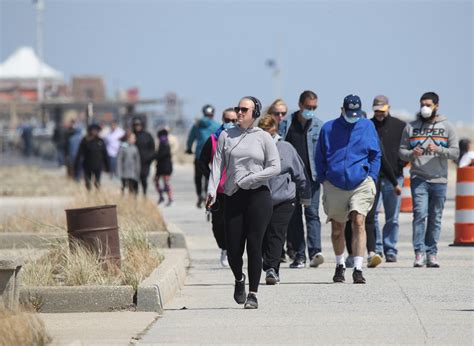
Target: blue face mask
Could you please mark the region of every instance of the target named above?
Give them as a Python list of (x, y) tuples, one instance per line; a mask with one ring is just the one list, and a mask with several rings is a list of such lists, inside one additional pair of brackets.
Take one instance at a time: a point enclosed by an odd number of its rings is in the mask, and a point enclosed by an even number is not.
[(352, 124), (357, 122), (360, 118), (361, 117), (349, 117), (345, 115), (343, 115), (344, 118), (347, 122)]
[(223, 126), (224, 129), (230, 129), (235, 127), (235, 123), (231, 122), (227, 123), (224, 123)]
[(304, 109), (301, 113), (301, 114), (306, 120), (310, 120), (311, 119), (315, 116), (315, 112), (311, 110), (307, 109)]

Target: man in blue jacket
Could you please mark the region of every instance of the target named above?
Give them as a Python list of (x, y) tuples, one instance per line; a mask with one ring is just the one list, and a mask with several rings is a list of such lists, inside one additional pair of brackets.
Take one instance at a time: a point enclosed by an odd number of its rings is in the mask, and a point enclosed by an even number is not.
[[(311, 186), (311, 204), (304, 208), (304, 215), (306, 220), (307, 230), (307, 240), (308, 254), (311, 267), (317, 267), (324, 262), (324, 258), (322, 254), (321, 239), (321, 225), (319, 215), (320, 185), (317, 178), (316, 169), (313, 158), (316, 145), (323, 122), (314, 114), (317, 107), (318, 96), (313, 91), (307, 90), (299, 96), (299, 110), (286, 117), (280, 124), (280, 134), (283, 139), (293, 145), (303, 162), (305, 167), (305, 171)], [(306, 253), (305, 235), (302, 217), (303, 212), (301, 204), (297, 202), (288, 230), (288, 241), (296, 252), (294, 262), (290, 264), (290, 268), (304, 268), (306, 261)], [(298, 194), (297, 199), (302, 198)]]
[(197, 120), (191, 129), (188, 136), (187, 143), (186, 153), (192, 154), (192, 147), (194, 142), (196, 142), (195, 153), (195, 159), (194, 164), (195, 168), (194, 173), (194, 182), (198, 199), (196, 207), (201, 208), (205, 198), (205, 194), (207, 190), (207, 180), (199, 167), (199, 160), (202, 149), (205, 143), (210, 136), (217, 131), (220, 125), (213, 120), (215, 110), (213, 106), (208, 104), (202, 107), (203, 116), (201, 119)]
[(345, 246), (344, 233), (344, 226), (349, 217), (352, 222), (352, 247), (354, 255), (354, 262), (353, 283), (358, 284), (365, 284), (365, 279), (362, 273), (362, 263), (366, 245), (365, 218), (374, 203), (376, 192), (375, 184), (379, 173), (381, 162), (381, 153), (378, 136), (373, 122), (362, 117), (362, 107), (360, 98), (356, 95), (348, 95), (343, 101), (342, 113), (340, 117), (326, 123), (322, 128), (316, 151), (315, 160), (318, 179), (322, 183), (324, 188), (323, 203), (324, 209), (332, 226), (332, 241), (336, 259), (336, 268), (333, 282), (345, 282), (345, 269), (344, 250)]

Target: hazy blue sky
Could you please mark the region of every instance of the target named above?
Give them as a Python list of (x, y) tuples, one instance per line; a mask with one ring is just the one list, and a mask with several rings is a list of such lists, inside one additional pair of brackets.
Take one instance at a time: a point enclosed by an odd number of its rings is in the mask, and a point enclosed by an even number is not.
[[(280, 56), (283, 96), (292, 109), (296, 107), (299, 94), (305, 89), (315, 90), (320, 97), (318, 113), (323, 120), (338, 116), (343, 97), (350, 93), (358, 93), (362, 98), (364, 109), (369, 110), (374, 96), (381, 93), (389, 96), (393, 109), (414, 113), (418, 108), (418, 100), (423, 92), (433, 90), (440, 94), (441, 111), (454, 121), (474, 122), (473, 77), (473, 1), (226, 1), (78, 0), (46, 0), (45, 17), (44, 49), (46, 62), (69, 77), (75, 74), (99, 74), (105, 77), (110, 95), (119, 87), (139, 86), (143, 97), (159, 97), (172, 90), (187, 100), (186, 112), (189, 117), (198, 115), (204, 102), (215, 104), (219, 112), (225, 107), (235, 105), (240, 97), (249, 94), (259, 97), (264, 104), (269, 104), (275, 96), (271, 70), (265, 65), (266, 59)], [(0, 0), (0, 57), (2, 61), (20, 45), (35, 45), (35, 7), (30, 0)]]

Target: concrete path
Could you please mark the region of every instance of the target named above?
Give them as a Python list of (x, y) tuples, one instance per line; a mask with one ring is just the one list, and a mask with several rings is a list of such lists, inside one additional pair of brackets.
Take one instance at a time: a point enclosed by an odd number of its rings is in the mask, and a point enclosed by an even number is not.
[(283, 344), (457, 344), (473, 345), (474, 313), (473, 295), (474, 281), (474, 248), (448, 247), (453, 239), (454, 201), (448, 200), (443, 222), (439, 256), (441, 264), (441, 269), (412, 268), (413, 256), (411, 242), (411, 214), (402, 214), (398, 263), (391, 264), (383, 263), (377, 269), (364, 269), (367, 285), (353, 285), (350, 270), (346, 273), (347, 284), (332, 284), (335, 263), (330, 240), (330, 230), (328, 225), (322, 225), (323, 247), (326, 263), (319, 268), (291, 269), (284, 263), (281, 275), (282, 283), (277, 286), (259, 286), (259, 310), (244, 310), (233, 301), (233, 278), (229, 269), (223, 269), (218, 265), (219, 253), (203, 210), (196, 208), (191, 166), (177, 166), (173, 177), (176, 205), (162, 210), (165, 218), (182, 228), (187, 238), (192, 263), (184, 290), (166, 307), (165, 314), (152, 326), (141, 340), (140, 344), (206, 344), (210, 343)]

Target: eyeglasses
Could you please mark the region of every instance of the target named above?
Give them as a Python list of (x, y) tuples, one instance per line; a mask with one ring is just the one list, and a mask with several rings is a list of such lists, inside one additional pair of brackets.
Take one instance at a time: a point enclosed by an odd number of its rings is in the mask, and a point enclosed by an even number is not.
[(272, 115), (277, 116), (283, 117), (288, 113), (286, 112), (272, 112)]
[(236, 123), (237, 119), (232, 119), (224, 118), (224, 123), (228, 123), (233, 122), (231, 123)]
[(246, 114), (251, 108), (245, 107), (234, 107), (234, 111), (238, 114), (241, 112), (242, 114)]

